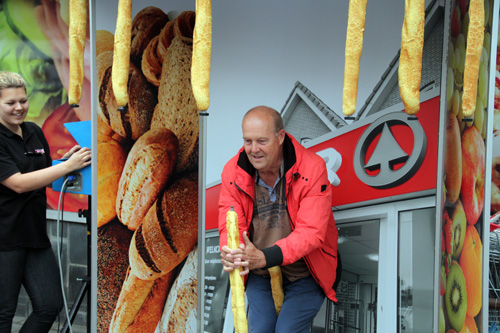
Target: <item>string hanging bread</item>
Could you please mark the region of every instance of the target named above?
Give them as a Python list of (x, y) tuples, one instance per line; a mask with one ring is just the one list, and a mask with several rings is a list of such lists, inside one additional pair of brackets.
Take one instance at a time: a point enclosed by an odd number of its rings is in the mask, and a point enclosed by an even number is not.
[(212, 23), (211, 4), (211, 0), (196, 0), (196, 14), (195, 25), (193, 35), (193, 52), (191, 70), (191, 83), (194, 97), (199, 111), (206, 111), (210, 105), (209, 90), (210, 70)]
[(484, 32), (484, 0), (471, 0), (469, 6), (469, 23), (467, 37), (466, 53), (463, 83), (463, 92), (462, 101), (463, 115), (466, 117), (470, 117), (474, 114), (476, 105), (477, 89), (479, 72), (480, 60), (483, 46)]
[(425, 0), (405, 0), (405, 13), (401, 37), (401, 47), (398, 74), (398, 83), (401, 98), (405, 107), (405, 112), (410, 115), (416, 114), (420, 108), (420, 90), (421, 76), (422, 58), (424, 38), (425, 16)]
[(132, 20), (132, 0), (119, 0), (115, 34), (114, 43), (114, 52), (112, 70), (112, 86), (115, 98), (117, 103), (120, 108), (124, 108), (128, 103), (129, 98), (127, 89), (129, 72), (131, 42)]
[(70, 0), (69, 5), (69, 76), (68, 99), (68, 103), (73, 106), (78, 106), (82, 95), (84, 76), (84, 54), (87, 26), (87, 19), (88, 5), (87, 0)]
[(358, 87), (359, 71), (359, 66), (362, 50), (365, 24), (366, 8), (367, 0), (349, 0), (348, 22), (346, 38), (345, 57), (344, 79), (343, 94), (343, 104), (342, 109), (345, 116), (350, 116), (355, 112)]
[[(231, 293), (232, 294), (231, 303), (233, 315), (233, 319), (236, 333), (247, 333), (248, 329), (245, 308), (244, 294), (245, 290), (243, 278), (240, 274), (241, 268), (235, 268), (229, 273)], [(227, 213), (226, 219), (227, 235), (227, 246), (232, 249), (237, 249), (239, 246), (239, 237), (238, 216), (232, 207)]]

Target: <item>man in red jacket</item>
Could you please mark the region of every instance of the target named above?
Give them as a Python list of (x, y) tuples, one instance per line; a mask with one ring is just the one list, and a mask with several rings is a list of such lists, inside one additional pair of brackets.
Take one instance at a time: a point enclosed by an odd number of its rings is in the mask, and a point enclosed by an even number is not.
[[(221, 259), (225, 271), (229, 272), (236, 268), (242, 268), (242, 274), (247, 276), (246, 291), (249, 308), (248, 317), (250, 332), (309, 332), (312, 321), (319, 310), (326, 296), (333, 301), (337, 301), (334, 286), (336, 278), (338, 235), (331, 208), (332, 192), (325, 163), (317, 154), (307, 150), (283, 129), (282, 119), (277, 110), (264, 106), (258, 106), (248, 111), (243, 119), (242, 126), (244, 145), (237, 154), (225, 165), (222, 175), (222, 184), (219, 202), (219, 227)], [(283, 276), (284, 301), (280, 314), (276, 315), (271, 289), (269, 274), (267, 268), (280, 265)], [(238, 249), (228, 249), (227, 244), (226, 215), (231, 206), (238, 213), (240, 238), (243, 242)]]

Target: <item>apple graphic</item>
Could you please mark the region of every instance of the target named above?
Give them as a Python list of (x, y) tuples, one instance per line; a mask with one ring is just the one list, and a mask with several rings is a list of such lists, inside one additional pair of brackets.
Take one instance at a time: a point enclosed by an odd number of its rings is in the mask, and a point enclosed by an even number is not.
[(451, 28), (452, 36), (455, 37), (460, 33), (461, 25), (461, 14), (460, 9), (458, 5), (456, 5), (453, 10), (451, 20)]
[(485, 168), (485, 146), (480, 132), (474, 125), (465, 129), (462, 135), (461, 145), (462, 147), (462, 180), (460, 194), (468, 225), (475, 225), (483, 209), (484, 203)]

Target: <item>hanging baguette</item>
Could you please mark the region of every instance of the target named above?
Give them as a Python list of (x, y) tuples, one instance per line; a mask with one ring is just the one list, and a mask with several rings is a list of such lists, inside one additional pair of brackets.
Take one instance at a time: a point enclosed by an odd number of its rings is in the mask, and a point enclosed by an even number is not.
[(405, 107), (405, 112), (410, 115), (414, 115), (419, 111), (420, 105), (420, 90), (421, 76), (422, 58), (424, 37), (425, 17), (425, 0), (405, 0), (405, 13), (401, 37), (401, 48), (398, 73), (398, 80), (400, 95)]
[(471, 0), (469, 6), (469, 22), (467, 39), (466, 52), (463, 86), (463, 98), (462, 102), (463, 114), (466, 117), (471, 117), (475, 111), (480, 61), (483, 46), (484, 32), (484, 4), (483, 0)]
[(347, 116), (351, 116), (355, 112), (358, 87), (359, 71), (359, 65), (362, 51), (365, 22), (366, 8), (367, 0), (350, 0), (349, 5), (347, 33), (346, 36), (345, 59), (343, 98), (343, 113)]
[(129, 72), (131, 40), (132, 20), (132, 0), (119, 0), (116, 26), (114, 44), (114, 53), (112, 71), (112, 86), (116, 101), (120, 109), (123, 108), (128, 104), (128, 98), (129, 98), (127, 89)]
[[(236, 333), (248, 333), (248, 328), (245, 309), (244, 292), (245, 292), (243, 278), (240, 274), (240, 268), (235, 268), (230, 273), (230, 285), (232, 296), (231, 301), (233, 316), (233, 320)], [(227, 242), (227, 246), (232, 249), (237, 249), (239, 246), (239, 236), (238, 217), (236, 212), (232, 208), (227, 213), (226, 219), (227, 235), (228, 238)]]
[(283, 281), (282, 274), (280, 266), (274, 266), (268, 269), (270, 276), (272, 294), (274, 302), (277, 315), (279, 315), (283, 302), (284, 298), (283, 285)]
[(210, 102), (209, 95), (210, 65), (211, 49), (212, 20), (211, 9), (211, 0), (196, 0), (196, 18), (193, 36), (193, 50), (191, 72), (191, 81), (193, 93), (199, 111), (207, 111)]
[(68, 99), (68, 103), (73, 106), (78, 106), (82, 95), (84, 75), (84, 54), (87, 26), (87, 0), (70, 0), (69, 5), (69, 78)]

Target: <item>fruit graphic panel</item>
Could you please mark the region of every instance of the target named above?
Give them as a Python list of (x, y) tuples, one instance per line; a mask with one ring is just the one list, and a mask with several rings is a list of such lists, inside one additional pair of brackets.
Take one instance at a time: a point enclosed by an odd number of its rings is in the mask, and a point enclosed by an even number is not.
[[(491, 36), (493, 0), (478, 1), (474, 0), (451, 0), (450, 36), (448, 46), (448, 56), (446, 96), (446, 117), (444, 147), (443, 206), (441, 224), (442, 228), (441, 245), (440, 332), (476, 332), (481, 329), (482, 313), (482, 279), (483, 249), (481, 239), (485, 222), (484, 215), (485, 153), (486, 126), (488, 95), (488, 84), (490, 72), (489, 57), (491, 50)], [(469, 21), (482, 11), (478, 10), (484, 7), (484, 37), (478, 72), (477, 93), (474, 114), (470, 117), (464, 117), (462, 106), (468, 37), (477, 35), (477, 30), (469, 30)]]
[[(49, 144), (53, 161), (60, 158), (77, 143), (64, 127), (62, 123), (86, 120), (90, 120), (90, 80), (84, 79), (84, 99), (79, 108), (72, 109), (67, 103), (67, 89), (69, 68), (68, 55), (68, 0), (53, 1), (49, 0), (2, 0), (0, 8), (0, 68), (4, 71), (16, 72), (22, 75), (27, 84), (27, 90), (30, 106), (26, 121), (34, 122), (40, 126), (44, 132)], [(75, 212), (88, 207), (88, 199), (87, 195), (71, 194), (67, 193), (63, 210)], [(47, 187), (47, 198), (48, 208), (57, 209), (60, 194)], [(89, 37), (85, 51), (86, 67), (85, 73), (87, 78), (90, 76), (89, 57)]]

